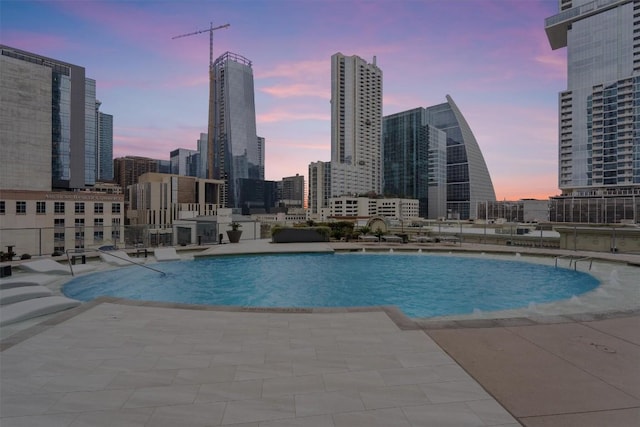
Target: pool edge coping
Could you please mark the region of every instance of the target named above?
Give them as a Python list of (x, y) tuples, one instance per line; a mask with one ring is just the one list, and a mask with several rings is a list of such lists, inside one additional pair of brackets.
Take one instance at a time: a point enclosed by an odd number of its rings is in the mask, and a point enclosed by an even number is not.
[(258, 313), (297, 314), (327, 314), (338, 313), (383, 312), (400, 330), (407, 331), (413, 330), (424, 331), (443, 329), (463, 329), (490, 328), (586, 322), (628, 317), (640, 315), (640, 308), (625, 310), (617, 310), (602, 312), (589, 312), (559, 315), (542, 315), (526, 317), (511, 317), (487, 319), (438, 320), (413, 319), (405, 315), (398, 307), (389, 305), (379, 306), (294, 308), (264, 307), (231, 306), (173, 303), (135, 300), (103, 296), (84, 303), (79, 306), (64, 311), (35, 325), (19, 331), (5, 338), (0, 341), (0, 353), (32, 337), (79, 315), (101, 304), (115, 304), (131, 306), (174, 309), (254, 314)]

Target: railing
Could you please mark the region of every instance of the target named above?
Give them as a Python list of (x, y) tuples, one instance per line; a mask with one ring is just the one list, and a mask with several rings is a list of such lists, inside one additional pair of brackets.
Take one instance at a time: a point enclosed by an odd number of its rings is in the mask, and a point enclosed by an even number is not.
[(118, 256), (114, 254), (109, 251), (98, 249), (69, 249), (65, 251), (72, 276), (74, 276), (73, 267), (75, 263), (75, 258), (77, 255), (69, 255), (72, 254), (80, 254), (83, 258), (83, 264), (86, 259), (86, 252), (95, 252), (108, 254), (110, 256), (129, 262), (130, 264), (140, 266), (159, 273), (164, 277), (166, 273), (160, 270), (151, 267), (144, 264), (138, 263), (130, 259)]
[(569, 258), (570, 262), (569, 263), (569, 267), (570, 269), (573, 264), (574, 270), (577, 270), (577, 265), (578, 261), (589, 261), (589, 270), (591, 270), (592, 269), (593, 259), (592, 257), (585, 257), (577, 258), (573, 255), (564, 255), (562, 256), (558, 256), (554, 257), (555, 267), (556, 268), (558, 268), (558, 259)]

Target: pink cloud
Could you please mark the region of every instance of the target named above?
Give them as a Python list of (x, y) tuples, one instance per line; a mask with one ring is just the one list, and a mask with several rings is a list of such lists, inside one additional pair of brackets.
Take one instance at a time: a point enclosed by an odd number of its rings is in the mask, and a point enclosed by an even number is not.
[(302, 112), (287, 108), (286, 110), (279, 109), (264, 113), (258, 113), (256, 119), (257, 123), (270, 123), (277, 122), (296, 121), (309, 120), (330, 121), (330, 113)]
[(281, 85), (277, 85), (266, 87), (261, 87), (260, 91), (278, 98), (301, 97), (309, 96), (322, 98), (326, 99), (330, 99), (330, 89), (326, 87), (321, 87), (314, 85), (297, 83), (299, 84)]
[(72, 50), (78, 47), (76, 43), (70, 40), (66, 37), (29, 31), (10, 30), (2, 32), (3, 44), (23, 50), (33, 52), (42, 52)]
[(324, 60), (311, 60), (295, 62), (289, 62), (276, 64), (272, 69), (262, 71), (261, 69), (257, 69), (255, 73), (256, 78), (262, 79), (271, 78), (283, 78), (299, 80), (310, 80), (325, 79), (327, 74), (330, 73), (330, 59), (328, 58)]

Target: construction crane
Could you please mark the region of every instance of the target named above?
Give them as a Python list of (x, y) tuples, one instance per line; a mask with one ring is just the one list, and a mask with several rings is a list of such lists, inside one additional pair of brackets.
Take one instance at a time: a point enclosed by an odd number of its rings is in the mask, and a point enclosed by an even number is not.
[(172, 37), (172, 39), (176, 39), (196, 35), (207, 32), (209, 32), (210, 37), (209, 62), (209, 78), (210, 82), (209, 87), (209, 100), (208, 123), (207, 150), (207, 170), (206, 175), (208, 179), (212, 179), (217, 175), (214, 171), (214, 144), (215, 122), (214, 112), (215, 96), (215, 75), (213, 65), (213, 32), (216, 30), (226, 28), (230, 26), (229, 23), (215, 27), (210, 22), (210, 28), (189, 33)]
[(199, 34), (209, 32), (210, 38), (210, 53), (209, 60), (210, 58), (209, 64), (211, 69), (213, 65), (213, 31), (220, 29), (226, 28), (230, 26), (230, 24), (226, 24), (215, 27), (210, 22), (210, 29), (201, 30), (194, 32), (180, 35), (172, 37), (172, 39), (176, 39)]

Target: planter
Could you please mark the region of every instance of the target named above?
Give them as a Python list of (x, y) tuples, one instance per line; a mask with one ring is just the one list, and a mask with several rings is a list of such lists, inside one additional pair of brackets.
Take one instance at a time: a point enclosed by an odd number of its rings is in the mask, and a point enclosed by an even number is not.
[(226, 232), (229, 239), (230, 243), (238, 243), (240, 239), (242, 232), (242, 230), (229, 230)]

